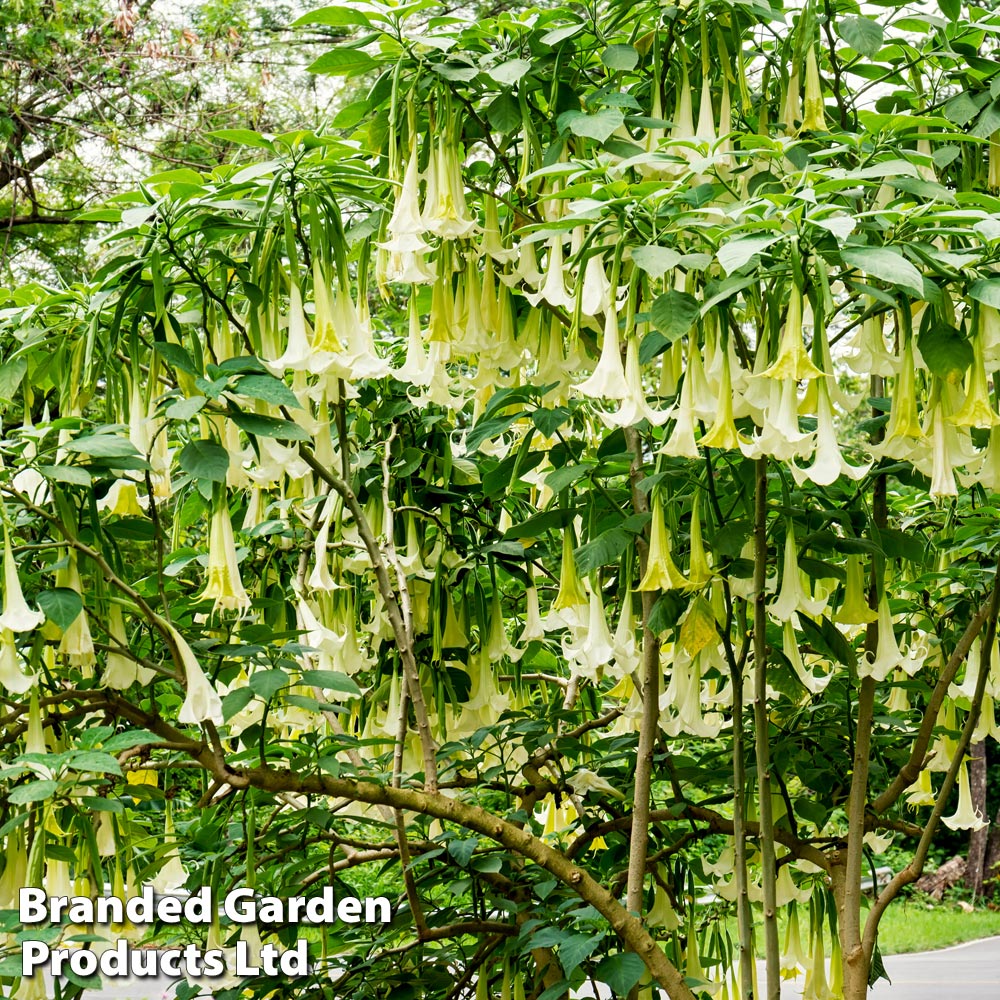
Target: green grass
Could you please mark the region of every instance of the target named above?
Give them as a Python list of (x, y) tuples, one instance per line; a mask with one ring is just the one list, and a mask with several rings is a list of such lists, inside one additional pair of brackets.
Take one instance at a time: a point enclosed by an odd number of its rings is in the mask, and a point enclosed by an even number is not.
[(891, 954), (932, 950), (963, 942), (1000, 934), (1000, 912), (979, 908), (971, 912), (965, 912), (956, 904), (937, 904), (929, 908), (927, 903), (916, 899), (904, 899), (891, 904), (880, 922), (879, 947), (883, 954)]

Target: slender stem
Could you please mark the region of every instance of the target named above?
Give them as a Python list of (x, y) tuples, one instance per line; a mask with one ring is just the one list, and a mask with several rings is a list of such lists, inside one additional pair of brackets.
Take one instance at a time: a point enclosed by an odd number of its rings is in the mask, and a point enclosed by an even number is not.
[[(877, 683), (870, 675), (860, 681), (853, 762), (847, 809), (848, 832), (842, 898), (837, 901), (840, 912), (839, 930), (845, 974), (862, 962), (864, 975), (868, 970), (867, 959), (863, 953), (861, 935), (861, 885), (871, 751), (871, 741)], [(876, 478), (873, 493), (873, 525), (876, 530), (882, 531), (888, 523), (887, 477), (882, 473)], [(878, 625), (873, 621), (867, 625), (864, 654), (874, 660), (878, 649)], [(873, 609), (878, 605), (878, 575), (873, 564), (869, 594), (869, 607)]]
[(767, 700), (767, 615), (765, 590), (768, 554), (767, 527), (767, 456), (755, 461), (754, 578), (754, 616), (753, 639), (754, 675), (754, 736), (757, 776), (763, 889), (765, 954), (768, 1000), (779, 1000), (781, 986), (776, 894), (776, 859), (772, 805)]
[[(398, 808), (393, 810), (394, 824), (406, 895), (413, 917), (418, 939), (426, 939), (428, 929), (411, 866), (412, 858), (407, 837), (403, 812)], [(399, 717), (393, 756), (392, 784), (395, 789), (401, 787), (402, 767), (403, 756), (408, 726), (409, 701), (407, 689), (404, 684), (401, 692)]]
[(391, 581), (383, 554), (369, 522), (356, 495), (347, 482), (320, 462), (310, 448), (300, 444), (300, 454), (313, 471), (342, 497), (354, 519), (360, 536), (371, 561), (377, 585), (388, 615), (402, 662), (414, 709), (425, 769), (425, 783), (428, 791), (436, 791), (438, 782), (436, 750), (430, 728), (426, 704), (419, 681), (418, 670), (412, 643), (409, 639), (403, 612)]
[[(643, 708), (637, 750), (626, 901), (626, 907), (631, 913), (642, 914), (647, 856), (653, 754), (658, 727), (660, 674), (658, 638), (648, 626), (656, 594), (650, 592), (642, 592), (643, 634), (643, 674), (641, 691)], [(633, 506), (638, 514), (649, 510), (647, 496), (638, 488), (643, 466), (641, 437), (635, 428), (627, 428), (626, 439), (632, 454), (631, 473)], [(648, 551), (647, 545), (639, 545), (640, 569), (645, 573)]]
[(745, 997), (753, 997), (753, 976), (754, 954), (752, 935), (752, 923), (748, 890), (746, 801), (745, 740), (743, 715), (744, 695), (742, 669), (733, 669), (732, 676), (733, 699), (732, 704), (733, 738), (733, 826), (735, 861), (735, 881), (737, 893), (738, 942), (741, 995)]

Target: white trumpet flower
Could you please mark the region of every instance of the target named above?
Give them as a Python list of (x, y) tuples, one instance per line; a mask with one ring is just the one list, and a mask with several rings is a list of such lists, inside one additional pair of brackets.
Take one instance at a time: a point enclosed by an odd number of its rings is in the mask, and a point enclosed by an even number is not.
[(629, 392), (621, 355), (617, 311), (613, 308), (609, 308), (605, 315), (604, 338), (600, 358), (592, 374), (576, 387), (577, 391), (586, 396), (617, 400), (624, 400)]
[(783, 622), (791, 620), (793, 614), (800, 612), (813, 616), (820, 614), (826, 608), (826, 599), (811, 598), (803, 584), (798, 562), (794, 528), (790, 520), (787, 526), (780, 590), (767, 609), (777, 620)]
[(23, 694), (32, 688), (37, 681), (37, 677), (26, 673), (22, 668), (21, 659), (17, 651), (14, 633), (8, 628), (3, 628), (0, 632), (0, 685), (12, 694)]
[(948, 817), (942, 817), (942, 822), (951, 829), (976, 831), (985, 827), (988, 823), (974, 806), (972, 796), (967, 761), (962, 761), (958, 777), (959, 801), (955, 813)]
[(184, 672), (186, 687), (186, 696), (178, 714), (178, 722), (194, 724), (210, 721), (218, 725), (223, 724), (224, 719), (221, 701), (211, 682), (202, 669), (193, 650), (176, 628), (168, 624), (167, 627), (171, 635)]
[(4, 588), (3, 612), (0, 616), (0, 628), (7, 629), (13, 632), (23, 632), (30, 631), (40, 626), (45, 619), (43, 612), (31, 610), (23, 595), (8, 530), (4, 527), (4, 558), (3, 562)]

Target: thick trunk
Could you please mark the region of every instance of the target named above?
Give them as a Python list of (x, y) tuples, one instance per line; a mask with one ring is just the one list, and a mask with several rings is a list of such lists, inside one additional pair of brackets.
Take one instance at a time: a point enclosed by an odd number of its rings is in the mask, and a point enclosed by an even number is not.
[(863, 949), (859, 947), (851, 956), (845, 954), (843, 958), (843, 1000), (867, 1000), (868, 994), (868, 964), (865, 959)]
[(985, 857), (984, 868), (984, 881), (990, 881), (1000, 877), (1000, 828), (1000, 809), (989, 829), (989, 835)]
[[(985, 866), (989, 836), (989, 826), (970, 832), (968, 855), (968, 863), (965, 879), (967, 887), (971, 890), (974, 896), (982, 895), (984, 887)], [(970, 747), (969, 776), (974, 808), (983, 817), (987, 816), (986, 807), (987, 770), (985, 741), (981, 741)]]

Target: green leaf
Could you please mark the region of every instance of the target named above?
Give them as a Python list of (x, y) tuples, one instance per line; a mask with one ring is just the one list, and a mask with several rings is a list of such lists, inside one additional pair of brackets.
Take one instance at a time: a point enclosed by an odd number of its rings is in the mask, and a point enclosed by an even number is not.
[(117, 753), (134, 747), (156, 743), (160, 738), (146, 730), (132, 730), (132, 731), (116, 734), (108, 739), (101, 742), (101, 749), (108, 753)]
[(322, 8), (308, 12), (291, 23), (292, 28), (316, 24), (337, 27), (356, 26), (370, 28), (371, 23), (364, 13), (347, 5), (338, 5)]
[(820, 653), (852, 668), (857, 666), (857, 655), (854, 649), (841, 632), (825, 616), (817, 623), (802, 614), (799, 618), (805, 638)]
[(970, 134), (981, 139), (989, 139), (993, 133), (1000, 129), (1000, 97), (984, 108), (971, 129)]
[(550, 30), (545, 33), (540, 40), (544, 45), (552, 47), (557, 45), (561, 42), (578, 34), (584, 27), (583, 23), (577, 23)]
[(511, 86), (521, 80), (532, 69), (532, 63), (525, 59), (515, 58), (504, 62), (487, 70), (488, 75), (497, 82), (507, 86)]
[(601, 54), (601, 61), (608, 68), (617, 71), (627, 71), (636, 67), (640, 55), (633, 45), (625, 44), (612, 44)]
[(227, 721), (248, 705), (254, 699), (254, 691), (247, 687), (243, 687), (231, 691), (222, 698), (222, 704), (223, 718)]
[(131, 458), (140, 457), (138, 451), (128, 438), (109, 434), (97, 434), (78, 438), (66, 443), (63, 447), (65, 451), (83, 453), (98, 458)]
[(232, 391), (247, 397), (264, 401), (277, 406), (284, 406), (288, 408), (301, 408), (301, 404), (292, 390), (281, 380), (269, 374), (249, 374), (240, 378), (233, 387)]
[(8, 801), (13, 804), (26, 804), (44, 800), (53, 796), (58, 788), (58, 782), (51, 780), (37, 780), (18, 786), (11, 790), (8, 796)]
[(508, 92), (504, 92), (494, 99), (486, 109), (486, 117), (493, 129), (502, 133), (509, 133), (520, 127), (522, 123), (522, 119), (520, 107), (516, 98)]
[(580, 546), (575, 552), (575, 557), (579, 571), (586, 574), (597, 568), (617, 562), (630, 544), (633, 537), (624, 528), (616, 527), (604, 532), (594, 539)]
[(561, 130), (567, 129), (575, 135), (594, 139), (602, 143), (607, 141), (610, 137), (624, 122), (624, 114), (617, 108), (603, 108), (592, 115), (581, 111), (567, 111), (558, 116), (557, 123)]
[(656, 245), (648, 245), (641, 247), (634, 247), (631, 251), (631, 258), (635, 265), (653, 277), (660, 277), (679, 263), (682, 255), (670, 248)]
[(200, 371), (195, 365), (188, 351), (178, 344), (164, 341), (156, 341), (153, 346), (155, 351), (159, 354), (174, 368), (191, 375), (201, 375)]
[(257, 414), (245, 413), (231, 413), (230, 417), (242, 430), (251, 435), (287, 440), (294, 440), (305, 441), (309, 440), (309, 434), (298, 425), (288, 420)]
[(719, 248), (716, 256), (719, 262), (729, 276), (743, 267), (759, 254), (782, 238), (781, 234), (772, 233), (767, 235), (745, 237), (729, 241)]
[(981, 105), (968, 92), (962, 91), (946, 103), (942, 109), (946, 118), (955, 124), (963, 126), (973, 119), (979, 113)]
[(378, 63), (367, 53), (357, 49), (337, 48), (321, 56), (306, 69), (309, 73), (325, 75), (348, 77), (358, 75), (374, 68)]
[(1000, 278), (993, 279), (981, 279), (974, 282), (970, 285), (967, 293), (969, 297), (985, 305), (1000, 310)]
[(841, 250), (841, 256), (847, 266), (856, 268), (877, 279), (899, 287), (918, 298), (923, 298), (923, 279), (918, 269), (904, 257), (901, 251), (892, 247), (848, 247)]
[(650, 310), (650, 317), (655, 327), (671, 343), (687, 333), (698, 320), (700, 313), (700, 304), (691, 294), (672, 289), (655, 299)]
[(181, 451), (178, 460), (182, 469), (195, 478), (224, 483), (228, 474), (230, 458), (227, 450), (212, 440), (206, 439), (197, 439), (188, 443)]
[(430, 68), (441, 77), (452, 82), (469, 82), (475, 79), (479, 74), (479, 69), (464, 62), (431, 63)]
[(559, 958), (565, 975), (569, 978), (574, 971), (595, 949), (601, 941), (601, 936), (593, 934), (572, 934), (562, 940), (558, 949)]
[(13, 403), (15, 394), (27, 370), (28, 366), (26, 359), (22, 358), (17, 358), (12, 361), (0, 365), (0, 398)]
[(165, 415), (171, 419), (186, 422), (199, 412), (207, 402), (207, 397), (199, 395), (178, 398), (165, 409)]
[(268, 670), (258, 671), (251, 675), (249, 682), (250, 689), (264, 699), (268, 699), (288, 685), (289, 679), (285, 671), (278, 669), (270, 669)]
[(454, 838), (450, 840), (447, 846), (448, 851), (461, 867), (467, 867), (479, 843), (479, 838), (474, 836), (466, 839)]
[(546, 486), (554, 493), (560, 492), (588, 474), (592, 467), (588, 464), (570, 464), (554, 470), (546, 475), (545, 482)]
[(57, 481), (87, 487), (91, 486), (93, 478), (86, 469), (76, 466), (59, 465), (57, 466), (45, 465), (38, 467), (38, 471), (47, 478)]
[(350, 695), (354, 697), (360, 697), (362, 693), (357, 683), (348, 675), (328, 670), (311, 670), (301, 672), (301, 682), (309, 685)]
[(835, 25), (836, 32), (843, 40), (860, 54), (871, 58), (878, 54), (882, 47), (884, 34), (882, 26), (870, 18), (859, 16), (841, 18)]
[(207, 133), (209, 137), (216, 138), (224, 142), (257, 148), (262, 148), (272, 152), (275, 150), (272, 142), (257, 132), (247, 129), (223, 129)]
[(36, 600), (40, 608), (44, 613), (47, 619), (51, 621), (64, 631), (68, 628), (81, 612), (83, 608), (83, 602), (80, 594), (75, 590), (68, 588), (55, 588), (38, 593)]
[(74, 751), (69, 756), (67, 765), (74, 770), (101, 773), (107, 773), (121, 775), (122, 771), (117, 759), (109, 753), (97, 751)]
[(959, 330), (945, 323), (937, 323), (920, 332), (917, 338), (917, 345), (925, 363), (930, 371), (952, 384), (958, 384), (973, 361), (973, 348)]
[(645, 967), (644, 963), (640, 957), (634, 953), (630, 952), (608, 956), (600, 962), (595, 971), (594, 976), (599, 982), (604, 982), (615, 994), (626, 995), (639, 980)]

